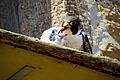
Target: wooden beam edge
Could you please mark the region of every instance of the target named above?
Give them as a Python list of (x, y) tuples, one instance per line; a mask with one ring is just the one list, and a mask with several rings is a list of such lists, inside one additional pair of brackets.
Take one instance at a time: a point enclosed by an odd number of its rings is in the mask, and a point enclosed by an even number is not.
[(47, 43), (43, 42), (36, 38), (31, 37), (19, 34), (9, 31), (2, 29), (0, 29), (0, 42), (3, 43), (11, 44), (15, 46), (22, 47), (20, 48), (28, 49), (39, 53), (43, 52), (41, 53), (49, 55), (66, 60), (77, 63), (78, 64), (82, 64), (90, 68), (91, 68), (102, 71), (103, 72), (107, 72), (114, 75), (120, 76), (120, 61), (116, 60), (118, 59), (114, 59), (104, 56), (99, 56), (91, 54), (85, 53), (85, 52), (70, 48), (58, 45)]

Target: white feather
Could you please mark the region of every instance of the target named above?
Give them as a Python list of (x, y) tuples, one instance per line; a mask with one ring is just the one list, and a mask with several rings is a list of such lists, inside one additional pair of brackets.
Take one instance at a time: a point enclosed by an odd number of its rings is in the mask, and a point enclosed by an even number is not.
[(82, 35), (77, 35), (79, 34), (73, 35), (72, 36), (70, 32), (70, 35), (68, 34), (69, 35), (64, 38), (63, 39), (61, 43), (62, 45), (76, 49), (80, 50), (83, 43)]
[[(49, 43), (57, 44), (61, 44), (62, 39), (63, 37), (58, 36), (57, 32), (58, 34), (58, 31), (63, 27), (59, 27), (55, 28), (57, 27), (51, 27), (53, 28), (49, 28), (49, 29), (44, 31), (40, 39), (41, 41)], [(52, 35), (52, 31), (55, 30), (56, 30), (55, 34), (53, 35), (55, 39), (56, 40), (50, 40), (50, 36)]]

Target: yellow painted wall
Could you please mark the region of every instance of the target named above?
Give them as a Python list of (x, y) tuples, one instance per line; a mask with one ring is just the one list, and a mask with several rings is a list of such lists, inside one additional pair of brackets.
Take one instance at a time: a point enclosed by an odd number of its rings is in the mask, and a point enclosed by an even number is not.
[(26, 65), (29, 65), (34, 67), (36, 68), (22, 79), (23, 80), (120, 80), (120, 78), (118, 78), (114, 76), (103, 73), (90, 69), (87, 68), (82, 66), (77, 66), (75, 69), (76, 64), (70, 63), (71, 62), (66, 62), (62, 60), (56, 59), (51, 57), (36, 53), (19, 48), (12, 46), (0, 43), (0, 80), (5, 80), (9, 78), (11, 76), (16, 72), (20, 70), (20, 69)]

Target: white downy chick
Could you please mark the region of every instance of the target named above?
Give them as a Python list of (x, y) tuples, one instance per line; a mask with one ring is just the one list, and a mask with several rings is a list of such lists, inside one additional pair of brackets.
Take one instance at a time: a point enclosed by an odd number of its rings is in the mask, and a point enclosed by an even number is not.
[(67, 35), (63, 34), (58, 35), (58, 31), (63, 27), (51, 27), (53, 28), (49, 28), (49, 29), (44, 31), (40, 39), (41, 41), (49, 43), (57, 44), (61, 44), (62, 39)]

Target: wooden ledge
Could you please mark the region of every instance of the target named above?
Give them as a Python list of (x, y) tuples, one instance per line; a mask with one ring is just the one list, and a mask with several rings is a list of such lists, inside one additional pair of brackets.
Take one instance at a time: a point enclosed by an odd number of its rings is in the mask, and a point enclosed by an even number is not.
[(42, 42), (38, 39), (36, 38), (30, 37), (23, 35), (11, 32), (6, 30), (0, 29), (0, 42), (3, 43), (9, 44), (19, 47), (30, 50), (37, 52), (37, 53), (41, 53), (47, 55), (45, 54), (52, 56), (50, 57), (55, 57), (60, 58), (64, 60), (67, 60), (73, 62), (73, 63), (82, 64), (90, 68), (98, 70), (105, 72), (111, 73), (116, 75), (119, 76), (120, 76), (120, 61), (118, 61), (118, 60), (103, 56), (99, 56), (86, 53), (85, 52), (70, 48), (58, 45)]

